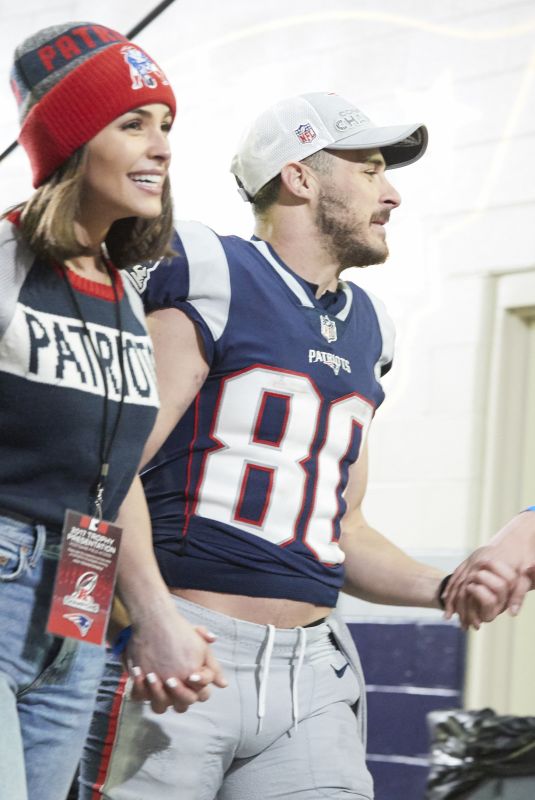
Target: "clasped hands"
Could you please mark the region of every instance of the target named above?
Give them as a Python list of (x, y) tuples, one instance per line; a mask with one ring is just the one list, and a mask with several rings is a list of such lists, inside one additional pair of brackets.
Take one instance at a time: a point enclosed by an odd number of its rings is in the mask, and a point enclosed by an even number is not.
[[(207, 700), (213, 687), (225, 688), (227, 683), (220, 665), (214, 655), (211, 646), (217, 637), (202, 626), (193, 626), (180, 614), (170, 599), (158, 613), (151, 612), (131, 625), (132, 632), (121, 658), (131, 680), (131, 695), (134, 700), (150, 702), (153, 712), (164, 713), (169, 706), (179, 713), (185, 712), (193, 703)], [(129, 624), (129, 619), (121, 602), (116, 597), (111, 626), (108, 632), (109, 640), (113, 642), (119, 630)]]
[(491, 621), (506, 609), (515, 617), (519, 612), (527, 592), (535, 587), (535, 512), (517, 514), (488, 544), (477, 549), (453, 572), (443, 596), (447, 619), (457, 612), (463, 629), (473, 628), (479, 629), (482, 623)]

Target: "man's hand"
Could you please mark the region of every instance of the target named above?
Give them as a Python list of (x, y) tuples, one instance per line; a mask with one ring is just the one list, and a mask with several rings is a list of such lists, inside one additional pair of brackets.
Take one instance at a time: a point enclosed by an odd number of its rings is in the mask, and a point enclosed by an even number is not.
[(171, 606), (159, 618), (151, 617), (133, 627), (133, 633), (125, 653), (125, 659), (133, 682), (132, 697), (136, 700), (149, 700), (155, 713), (163, 713), (170, 705), (178, 712), (185, 712), (193, 702), (208, 700), (210, 692), (209, 683), (224, 689), (227, 684), (221, 669), (210, 648), (210, 644), (215, 637), (202, 627), (194, 628)]

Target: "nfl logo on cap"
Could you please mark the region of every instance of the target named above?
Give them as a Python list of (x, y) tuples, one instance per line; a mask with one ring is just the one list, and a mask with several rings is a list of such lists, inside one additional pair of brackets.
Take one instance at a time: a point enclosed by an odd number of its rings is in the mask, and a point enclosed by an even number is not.
[(316, 137), (316, 133), (310, 123), (304, 123), (298, 127), (298, 129), (294, 131), (300, 142), (304, 144), (312, 142)]

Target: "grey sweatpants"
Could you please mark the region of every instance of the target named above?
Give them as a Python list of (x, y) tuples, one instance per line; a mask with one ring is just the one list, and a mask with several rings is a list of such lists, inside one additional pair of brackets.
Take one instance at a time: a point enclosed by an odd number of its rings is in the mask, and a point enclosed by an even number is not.
[(361, 717), (364, 692), (359, 663), (346, 628), (334, 615), (322, 624), (308, 628), (278, 629), (231, 618), (175, 597), (181, 613), (195, 625), (204, 625), (218, 636), (213, 648), (229, 682), (227, 689), (214, 689), (208, 702), (195, 704), (183, 715), (171, 709), (162, 715), (153, 714), (149, 704), (130, 700), (127, 682), (118, 663), (110, 660), (100, 689), (95, 713), (82, 764), (80, 800), (281, 800), (285, 799), (310, 800), (321, 798), (371, 800), (373, 795), (371, 778), (365, 764)]

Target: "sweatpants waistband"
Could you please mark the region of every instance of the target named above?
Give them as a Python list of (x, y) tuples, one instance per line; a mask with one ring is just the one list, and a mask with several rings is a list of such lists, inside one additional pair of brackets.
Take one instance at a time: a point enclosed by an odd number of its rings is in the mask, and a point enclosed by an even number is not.
[(288, 674), (291, 682), (292, 714), (295, 729), (299, 721), (299, 682), (302, 668), (305, 663), (319, 657), (323, 657), (337, 648), (330, 634), (329, 618), (317, 625), (309, 627), (300, 626), (288, 629), (277, 628), (270, 624), (262, 625), (230, 617), (186, 600), (180, 596), (172, 595), (179, 611), (192, 625), (204, 625), (217, 636), (215, 650), (217, 657), (237, 658), (246, 658), (258, 665), (259, 681), (257, 703), (258, 731), (261, 732), (266, 709), (268, 682), (271, 668), (277, 665), (282, 665), (289, 670)]
[(273, 630), (271, 635), (273, 655), (284, 658), (290, 658), (294, 656), (296, 647), (301, 647), (303, 639), (303, 631), (306, 631), (306, 639), (307, 649), (327, 639), (330, 633), (329, 618), (317, 625), (309, 627), (281, 628), (244, 621), (221, 613), (192, 602), (176, 595), (171, 595), (179, 611), (194, 625), (203, 625), (214, 633), (220, 641), (226, 639), (239, 642), (240, 649), (248, 649), (256, 651), (265, 644), (268, 629)]

